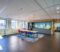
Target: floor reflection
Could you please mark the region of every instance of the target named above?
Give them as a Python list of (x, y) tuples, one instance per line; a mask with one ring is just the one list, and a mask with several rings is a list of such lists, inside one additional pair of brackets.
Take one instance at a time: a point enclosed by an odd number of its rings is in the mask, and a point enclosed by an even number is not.
[(8, 48), (9, 44), (8, 46), (9, 42), (9, 38), (8, 37), (4, 37), (0, 39), (0, 52), (9, 52), (9, 48), (8, 50), (9, 46)]
[(13, 52), (17, 51), (18, 47), (18, 37), (16, 36), (10, 36), (9, 39), (9, 49), (13, 51), (11, 51), (9, 52), (15, 51)]
[[(0, 37), (1, 39), (0, 39), (0, 52), (59, 52), (60, 51), (60, 45), (59, 45), (60, 44), (60, 33), (55, 33), (55, 35), (51, 37), (51, 36), (44, 36), (44, 37), (41, 35), (41, 36), (39, 36), (39, 39), (36, 42), (31, 42), (31, 41), (30, 42), (20, 38), (19, 36), (16, 36), (16, 35), (15, 36), (13, 35), (13, 36), (5, 36), (2, 38), (2, 37)], [(41, 38), (40, 38), (41, 37)], [(43, 38), (42, 38), (43, 37)]]

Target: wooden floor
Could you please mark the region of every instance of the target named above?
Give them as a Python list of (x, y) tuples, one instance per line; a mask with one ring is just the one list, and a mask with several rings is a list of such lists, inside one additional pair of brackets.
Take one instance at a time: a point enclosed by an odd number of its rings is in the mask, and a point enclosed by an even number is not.
[[(44, 37), (39, 39), (38, 41), (34, 42), (28, 42), (15, 36), (11, 36), (7, 38), (8, 37), (3, 37), (5, 38), (1, 41), (0, 39), (0, 45), (1, 44), (3, 46), (3, 50), (0, 50), (0, 52), (60, 52), (60, 33), (55, 33), (54, 36), (44, 36)], [(1, 43), (2, 41), (3, 41), (3, 43)]]

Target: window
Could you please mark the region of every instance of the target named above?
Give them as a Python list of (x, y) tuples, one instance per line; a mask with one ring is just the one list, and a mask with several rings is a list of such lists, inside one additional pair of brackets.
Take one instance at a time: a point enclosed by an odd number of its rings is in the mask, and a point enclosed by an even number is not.
[(33, 28), (39, 28), (46, 29), (50, 29), (51, 27), (51, 22), (35, 22), (33, 26), (35, 27)]
[(51, 26), (48, 22), (45, 27), (45, 29), (51, 29)]
[(0, 20), (0, 29), (5, 29), (6, 21), (4, 20)]
[(28, 27), (28, 22), (22, 21), (12, 20), (11, 23), (11, 28), (14, 29), (27, 29)]
[(38, 22), (34, 24), (34, 27), (37, 28), (44, 28), (45, 27), (45, 23), (38, 23)]
[(16, 20), (12, 20), (11, 23), (11, 27), (12, 29), (16, 29), (17, 25), (17, 21)]
[(20, 21), (19, 24), (20, 29), (27, 29), (28, 27), (28, 22), (22, 21)]
[(55, 23), (55, 30), (59, 30), (60, 32), (60, 23)]
[(55, 23), (55, 27), (60, 27), (60, 23)]

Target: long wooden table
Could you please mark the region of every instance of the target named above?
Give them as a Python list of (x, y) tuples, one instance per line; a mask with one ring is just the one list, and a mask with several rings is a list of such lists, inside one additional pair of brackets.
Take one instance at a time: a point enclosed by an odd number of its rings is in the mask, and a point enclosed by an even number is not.
[(27, 30), (20, 30), (19, 34), (20, 33), (32, 33), (33, 34), (34, 33), (35, 34), (39, 31)]

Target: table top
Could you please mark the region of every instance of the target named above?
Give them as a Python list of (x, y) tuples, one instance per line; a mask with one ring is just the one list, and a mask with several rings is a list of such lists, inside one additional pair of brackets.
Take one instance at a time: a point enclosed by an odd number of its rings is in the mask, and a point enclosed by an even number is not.
[(35, 33), (39, 31), (29, 30), (21, 30), (19, 31), (27, 32), (31, 32)]

